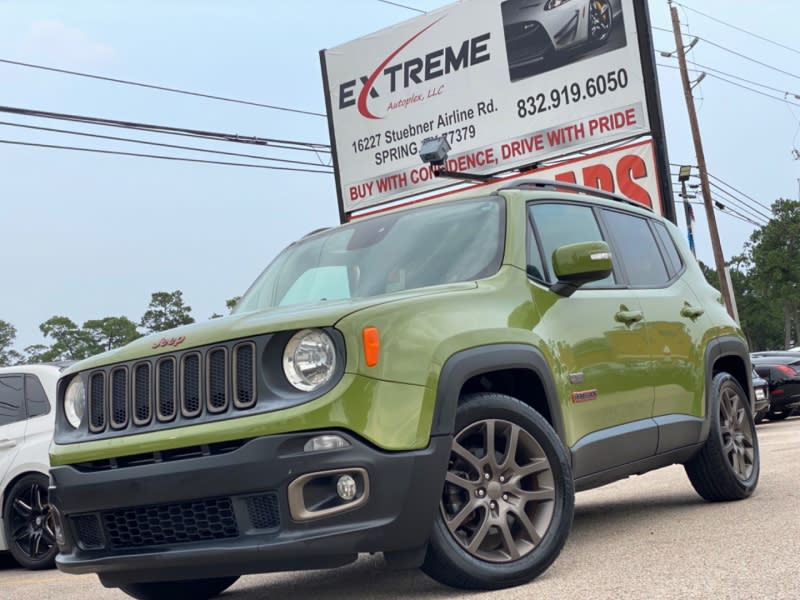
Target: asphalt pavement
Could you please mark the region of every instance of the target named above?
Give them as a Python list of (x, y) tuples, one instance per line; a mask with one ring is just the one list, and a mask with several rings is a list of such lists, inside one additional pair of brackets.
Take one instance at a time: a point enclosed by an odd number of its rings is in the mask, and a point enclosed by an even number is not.
[[(800, 598), (800, 416), (784, 421), (757, 426), (761, 453), (761, 479), (754, 496), (741, 502), (710, 504), (700, 499), (692, 489), (681, 466), (674, 466), (578, 494), (573, 532), (559, 558), (547, 572), (526, 586), (493, 592), (467, 593), (441, 586), (418, 571), (388, 571), (380, 557), (364, 557), (352, 565), (333, 570), (246, 576), (220, 597), (226, 600), (340, 599), (459, 598), (503, 599), (632, 599), (796, 600)], [(69, 576), (56, 571), (31, 572), (16, 568), (9, 558), (0, 555), (0, 600), (84, 600), (128, 598), (120, 591), (103, 588), (94, 576)]]

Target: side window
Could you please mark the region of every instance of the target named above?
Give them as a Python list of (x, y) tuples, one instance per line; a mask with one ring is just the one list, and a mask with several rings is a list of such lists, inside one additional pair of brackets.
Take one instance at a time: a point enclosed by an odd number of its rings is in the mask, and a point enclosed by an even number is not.
[(649, 227), (646, 219), (637, 216), (604, 209), (603, 214), (610, 233), (620, 254), (631, 285), (638, 287), (656, 287), (665, 285), (670, 279), (667, 269), (657, 243)]
[(27, 408), (27, 414), (29, 418), (48, 414), (50, 410), (50, 405), (46, 394), (42, 385), (37, 377), (33, 375), (25, 375), (25, 397)]
[(672, 237), (663, 223), (655, 221), (653, 221), (654, 230), (659, 238), (665, 251), (671, 277), (680, 272), (683, 266), (683, 262)]
[[(548, 281), (555, 281), (555, 276), (552, 263), (553, 252), (561, 246), (588, 241), (604, 241), (592, 208), (588, 206), (560, 203), (545, 204), (532, 202), (529, 206), (529, 217), (534, 225), (540, 241), (544, 260), (549, 276)], [(613, 286), (616, 282), (613, 274), (607, 278), (584, 286), (588, 288)]]
[(23, 383), (23, 375), (10, 375), (0, 377), (0, 425), (5, 425), (26, 419), (26, 412), (24, 400)]
[(526, 249), (527, 263), (526, 268), (528, 276), (539, 281), (548, 281), (542, 260), (540, 251), (536, 237), (533, 229), (533, 225), (530, 214), (527, 221), (526, 236)]

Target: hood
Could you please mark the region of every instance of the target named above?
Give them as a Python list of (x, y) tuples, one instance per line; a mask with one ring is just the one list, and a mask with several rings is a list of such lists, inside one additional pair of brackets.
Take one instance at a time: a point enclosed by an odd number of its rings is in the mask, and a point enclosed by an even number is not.
[(477, 287), (475, 282), (470, 281), (388, 294), (367, 298), (330, 301), (273, 308), (238, 314), (196, 323), (142, 337), (120, 348), (99, 354), (75, 363), (61, 374), (67, 375), (80, 371), (196, 347), (274, 332), (335, 325), (341, 319), (360, 310), (379, 305), (424, 296), (441, 294), (459, 290), (473, 289)]

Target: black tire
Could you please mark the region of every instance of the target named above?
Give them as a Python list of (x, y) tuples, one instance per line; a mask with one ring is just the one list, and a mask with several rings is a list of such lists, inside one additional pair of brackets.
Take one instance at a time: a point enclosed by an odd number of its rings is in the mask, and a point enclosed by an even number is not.
[(754, 423), (756, 424), (760, 424), (765, 420), (766, 416), (766, 412), (762, 411), (755, 413), (754, 419)]
[(180, 581), (136, 583), (127, 584), (119, 586), (122, 591), (138, 600), (206, 600), (216, 597), (236, 582), (240, 578), (237, 576)]
[(30, 473), (20, 478), (7, 492), (3, 509), (3, 517), (4, 533), (9, 552), (22, 567), (33, 570), (48, 569), (55, 567), (55, 557), (58, 552), (53, 523), (48, 502), (48, 477), (40, 473)]
[(592, 46), (597, 47), (603, 45), (611, 36), (614, 26), (613, 12), (609, 0), (593, 0), (590, 4), (589, 10), (588, 35), (589, 42)]
[[(494, 393), (480, 393), (465, 397), (456, 412), (454, 441), (445, 486), (422, 568), (426, 574), (443, 584), (464, 589), (498, 589), (527, 583), (545, 571), (557, 558), (570, 532), (574, 508), (574, 487), (569, 457), (564, 445), (547, 421), (529, 406), (512, 397)], [(468, 443), (481, 437), (485, 440), (483, 457), (478, 447)], [(464, 532), (469, 526), (475, 529), (473, 536), (465, 536)]]
[(779, 421), (784, 420), (792, 414), (791, 410), (785, 410), (781, 412), (771, 412), (767, 414), (767, 418), (772, 421)]
[(722, 372), (713, 377), (711, 389), (711, 403), (709, 408), (711, 421), (709, 435), (704, 446), (684, 467), (694, 488), (700, 496), (710, 502), (740, 500), (750, 496), (757, 486), (760, 471), (759, 448), (749, 400), (738, 381), (728, 373)]

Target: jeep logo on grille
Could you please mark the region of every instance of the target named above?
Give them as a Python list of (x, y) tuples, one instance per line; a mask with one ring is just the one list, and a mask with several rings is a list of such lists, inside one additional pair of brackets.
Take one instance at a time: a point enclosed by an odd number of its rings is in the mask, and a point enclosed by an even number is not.
[(152, 345), (152, 348), (155, 349), (163, 348), (169, 346), (176, 347), (185, 341), (186, 337), (184, 336), (177, 336), (179, 337), (166, 338), (162, 338), (157, 342)]

